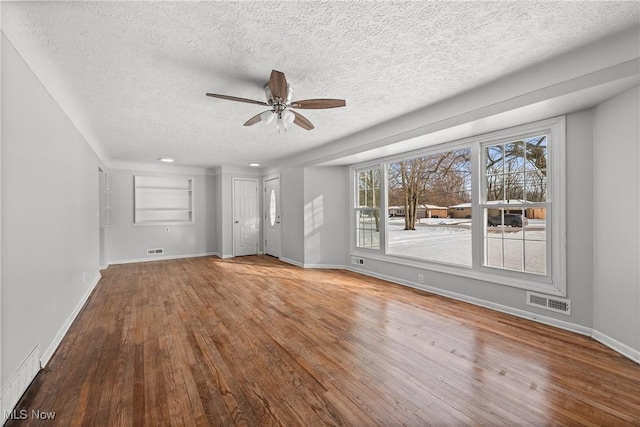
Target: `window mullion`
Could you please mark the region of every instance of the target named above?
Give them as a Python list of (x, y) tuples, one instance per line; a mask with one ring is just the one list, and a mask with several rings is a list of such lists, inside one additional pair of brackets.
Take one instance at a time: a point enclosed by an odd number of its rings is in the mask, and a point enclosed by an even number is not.
[(486, 190), (482, 184), (482, 180), (486, 179), (483, 165), (486, 161), (483, 156), (481, 144), (476, 142), (471, 147), (471, 176), (472, 180), (471, 184), (472, 228), (472, 269), (477, 270), (483, 265), (484, 251), (484, 235), (483, 220), (484, 216), (483, 209), (480, 208), (480, 203), (486, 196)]
[(382, 254), (386, 254), (388, 250), (387, 228), (388, 206), (388, 167), (387, 163), (383, 163), (380, 165), (381, 171), (381, 189), (380, 193), (381, 197), (380, 206), (380, 234), (379, 232), (380, 246), (379, 250)]

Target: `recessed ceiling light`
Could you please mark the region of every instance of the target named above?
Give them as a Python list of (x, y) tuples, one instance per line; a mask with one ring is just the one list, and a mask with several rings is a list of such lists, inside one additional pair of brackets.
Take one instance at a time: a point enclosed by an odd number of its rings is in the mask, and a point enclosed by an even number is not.
[(170, 163), (174, 162), (174, 159), (170, 158), (159, 158), (159, 160), (163, 162)]
[(259, 167), (261, 166), (260, 163), (255, 163), (256, 162), (252, 163), (249, 163), (249, 166), (254, 167)]

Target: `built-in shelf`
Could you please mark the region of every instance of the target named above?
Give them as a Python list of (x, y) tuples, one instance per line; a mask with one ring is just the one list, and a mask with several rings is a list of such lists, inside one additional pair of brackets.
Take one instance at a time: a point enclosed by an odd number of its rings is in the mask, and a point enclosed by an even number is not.
[(184, 224), (193, 223), (193, 178), (170, 176), (147, 176), (135, 175), (134, 180), (134, 224)]

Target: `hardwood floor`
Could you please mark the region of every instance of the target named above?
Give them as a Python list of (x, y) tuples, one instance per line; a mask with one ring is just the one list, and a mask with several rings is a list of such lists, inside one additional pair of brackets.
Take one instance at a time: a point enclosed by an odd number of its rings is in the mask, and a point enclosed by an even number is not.
[[(493, 311), (345, 271), (304, 270), (265, 256), (223, 260), (211, 257), (110, 266), (46, 368), (37, 377), (15, 410), (28, 412), (27, 420), (10, 419), (7, 426), (26, 425), (220, 426), (243, 425), (329, 426), (414, 425), (568, 425), (609, 426), (640, 425), (640, 366), (591, 339)], [(38, 420), (31, 416), (32, 411), (55, 412), (55, 421)]]

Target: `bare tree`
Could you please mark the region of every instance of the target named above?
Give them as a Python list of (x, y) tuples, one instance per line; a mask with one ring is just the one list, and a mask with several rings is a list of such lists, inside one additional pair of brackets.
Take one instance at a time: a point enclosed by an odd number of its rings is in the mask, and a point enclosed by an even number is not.
[(538, 137), (487, 147), (486, 180), (487, 200), (512, 200), (543, 201), (546, 197), (547, 151), (546, 146), (546, 134)]
[(467, 185), (470, 171), (470, 153), (467, 149), (446, 152), (394, 163), (389, 166), (389, 187), (394, 190), (395, 197), (402, 196), (402, 203), (405, 209), (405, 230), (415, 230), (415, 225), (417, 218), (417, 210), (419, 205), (428, 201), (427, 197), (442, 200), (446, 197), (442, 194), (443, 190), (448, 193), (450, 199), (452, 198), (451, 194), (458, 194), (458, 199), (466, 193), (465, 189)]

